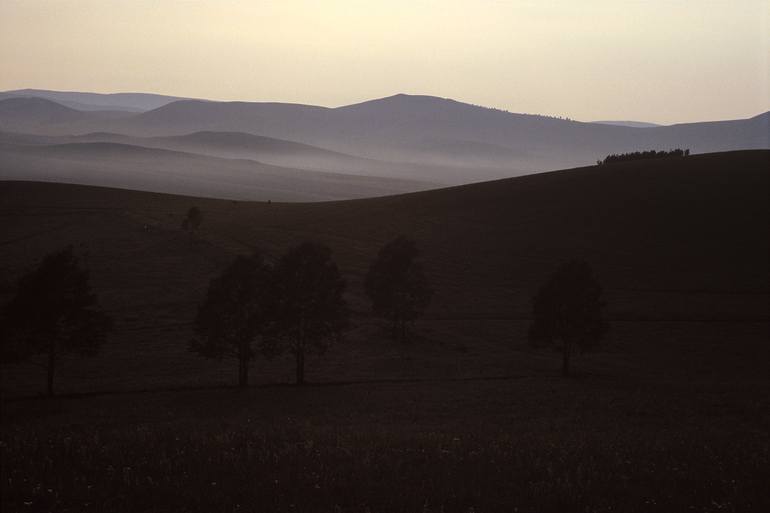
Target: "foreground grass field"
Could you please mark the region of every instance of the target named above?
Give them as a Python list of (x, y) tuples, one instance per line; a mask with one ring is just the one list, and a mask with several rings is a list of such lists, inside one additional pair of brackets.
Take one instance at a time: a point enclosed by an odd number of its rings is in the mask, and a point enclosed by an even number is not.
[(652, 383), (613, 377), (586, 377), (570, 380), (543, 378), (367, 384), (298, 388), (272, 387), (241, 391), (230, 389), (125, 394), (61, 400), (17, 401), (4, 404), (2, 488), (4, 511), (479, 511), (766, 511), (770, 504), (766, 488), (770, 463), (770, 390), (767, 383), (715, 384)]
[[(756, 151), (608, 165), (394, 197), (319, 204), (245, 203), (56, 184), (0, 183), (0, 300), (9, 298), (14, 280), (46, 253), (70, 243), (86, 245), (94, 287), (104, 308), (116, 319), (116, 330), (98, 358), (64, 360), (55, 385), (63, 398), (42, 399), (43, 373), (33, 362), (2, 366), (1, 485), (3, 511), (580, 511), (766, 511), (770, 509), (770, 343), (770, 240), (767, 235), (770, 152)], [(257, 360), (252, 371), (254, 387), (235, 391), (235, 363), (205, 360), (187, 352), (193, 315), (207, 284), (234, 256), (261, 247), (274, 258), (292, 244), (314, 238), (329, 245), (349, 283), (347, 296), (355, 315), (345, 341), (307, 362), (309, 388), (291, 388), (292, 359)], [(611, 331), (604, 351), (578, 357), (575, 379), (557, 379), (559, 356), (527, 345), (531, 294), (560, 261), (576, 257), (590, 261), (604, 286)], [(423, 251), (425, 266), (436, 291), (434, 301), (408, 345), (388, 340), (386, 325), (370, 315), (362, 290), (363, 273), (381, 245), (401, 232), (414, 238)], [(182, 216), (193, 203), (204, 212), (202, 231), (192, 239), (180, 229)]]

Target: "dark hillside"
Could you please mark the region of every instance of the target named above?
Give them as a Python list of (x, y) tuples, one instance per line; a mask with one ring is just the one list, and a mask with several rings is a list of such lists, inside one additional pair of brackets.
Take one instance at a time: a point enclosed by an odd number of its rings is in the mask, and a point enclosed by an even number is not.
[[(490, 375), (549, 370), (552, 357), (527, 350), (525, 338), (531, 293), (560, 262), (577, 256), (591, 262), (606, 290), (613, 344), (631, 348), (631, 356), (593, 360), (593, 370), (638, 365), (636, 351), (664, 347), (664, 356), (652, 355), (646, 372), (665, 372), (669, 365), (699, 369), (717, 362), (746, 378), (761, 370), (759, 360), (745, 356), (759, 350), (767, 331), (770, 284), (770, 245), (766, 233), (770, 210), (770, 151), (749, 151), (603, 165), (400, 196), (318, 204), (270, 204), (203, 199), (58, 184), (7, 182), (0, 184), (2, 268), (7, 284), (46, 252), (71, 242), (88, 244), (95, 286), (105, 305), (118, 319), (118, 332), (104, 358), (121, 365), (106, 371), (101, 363), (72, 363), (69, 390), (136, 388), (137, 379), (144, 386), (230, 381), (229, 365), (218, 366), (186, 354), (190, 320), (210, 278), (234, 256), (260, 246), (275, 256), (290, 244), (316, 238), (330, 245), (350, 284), (348, 293), (357, 316), (347, 344), (336, 348), (326, 359), (310, 366), (311, 380)], [(370, 318), (362, 291), (362, 275), (381, 245), (400, 232), (417, 240), (436, 291), (427, 319), (417, 326), (423, 341), (412, 348), (393, 347)], [(205, 213), (199, 239), (192, 241), (179, 228), (183, 214), (194, 203)], [(292, 367), (286, 362), (258, 363), (257, 381), (286, 380)], [(25, 378), (26, 367), (16, 367), (5, 373), (10, 389), (30, 391), (36, 381)], [(749, 342), (712, 360), (722, 341), (732, 333)]]
[[(48, 252), (69, 243), (87, 244), (87, 263), (102, 304), (116, 322), (116, 330), (97, 358), (59, 360), (56, 389), (67, 397), (41, 398), (43, 370), (33, 364), (2, 365), (0, 437), (3, 511), (242, 511), (254, 508), (275, 511), (485, 512), (618, 511), (768, 511), (768, 427), (770, 423), (770, 344), (768, 239), (770, 151), (752, 151), (626, 162), (377, 199), (304, 204), (237, 202), (51, 183), (0, 182), (0, 301), (10, 296), (12, 281)], [(234, 389), (236, 363), (204, 359), (188, 351), (192, 319), (209, 281), (239, 254), (261, 247), (274, 258), (291, 243), (318, 238), (330, 245), (349, 284), (348, 295), (353, 311), (351, 331), (323, 357), (307, 357), (307, 387), (286, 386), (293, 374), (292, 356), (253, 362), (250, 387)], [(531, 295), (558, 263), (573, 257), (589, 259), (605, 289), (610, 330), (604, 351), (575, 356), (573, 377), (557, 377), (559, 355), (527, 344)], [(372, 317), (363, 298), (362, 276), (381, 245), (402, 231), (417, 241), (436, 294), (426, 317), (417, 322), (408, 343), (392, 341), (386, 323)], [(193, 204), (201, 210), (204, 223), (193, 237), (180, 229), (182, 219)]]

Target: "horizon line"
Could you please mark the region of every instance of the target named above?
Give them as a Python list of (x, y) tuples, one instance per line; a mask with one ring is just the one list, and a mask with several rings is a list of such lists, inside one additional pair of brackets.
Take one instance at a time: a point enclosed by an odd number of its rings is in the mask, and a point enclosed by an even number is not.
[(334, 109), (354, 106), (375, 101), (403, 96), (412, 97), (423, 97), (451, 101), (471, 106), (513, 114), (543, 117), (583, 123), (604, 124), (629, 122), (636, 123), (647, 123), (661, 127), (685, 124), (730, 121), (751, 119), (770, 112), (770, 107), (748, 117), (732, 117), (720, 119), (701, 119), (697, 121), (681, 121), (670, 123), (663, 123), (646, 119), (624, 119), (609, 117), (603, 119), (581, 120), (565, 116), (527, 112), (517, 112), (501, 107), (478, 104), (454, 98), (430, 94), (398, 92), (380, 97), (373, 97), (355, 102), (336, 105), (326, 105), (293, 101), (230, 99), (221, 99), (187, 96), (155, 92), (139, 91), (113, 91), (109, 92), (90, 90), (56, 89), (49, 89), (37, 87), (25, 87), (14, 89), (7, 89), (0, 91), (0, 94), (7, 93), (17, 93), (26, 91), (37, 92), (92, 94), (108, 96), (115, 95), (142, 95), (175, 98), (166, 105), (179, 101), (194, 101), (224, 103), (270, 103)]

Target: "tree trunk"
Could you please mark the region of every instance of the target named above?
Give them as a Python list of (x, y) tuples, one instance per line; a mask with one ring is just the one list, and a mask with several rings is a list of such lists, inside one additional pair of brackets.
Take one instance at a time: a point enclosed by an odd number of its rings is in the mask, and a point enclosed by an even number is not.
[(239, 356), (239, 371), (238, 386), (243, 388), (248, 386), (248, 362), (243, 356)]
[(563, 377), (568, 377), (570, 373), (571, 344), (569, 341), (565, 340), (563, 342), (563, 354), (562, 369), (561, 373)]
[(241, 389), (248, 386), (248, 374), (249, 368), (248, 349), (248, 344), (245, 342), (241, 342), (238, 349), (239, 370), (238, 381), (238, 385)]
[(56, 352), (55, 343), (51, 343), (48, 356), (47, 373), (47, 397), (54, 397), (54, 380), (55, 372), (56, 356)]
[(296, 356), (296, 384), (300, 386), (304, 384), (304, 349), (301, 345), (297, 347)]
[(296, 385), (300, 386), (305, 384), (304, 373), (304, 361), (305, 357), (304, 350), (305, 343), (304, 322), (304, 318), (300, 318), (300, 322), (295, 358), (296, 356)]

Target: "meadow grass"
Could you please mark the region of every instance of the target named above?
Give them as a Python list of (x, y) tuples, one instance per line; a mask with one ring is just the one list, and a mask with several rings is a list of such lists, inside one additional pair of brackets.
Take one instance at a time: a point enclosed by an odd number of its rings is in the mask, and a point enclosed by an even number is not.
[(542, 377), (510, 380), (326, 386), (199, 390), (5, 402), (2, 430), (2, 499), (4, 511), (345, 511), (397, 512), (428, 511), (766, 511), (770, 504), (766, 486), (770, 475), (770, 403), (767, 385), (711, 386), (658, 385), (591, 377), (566, 380)]

